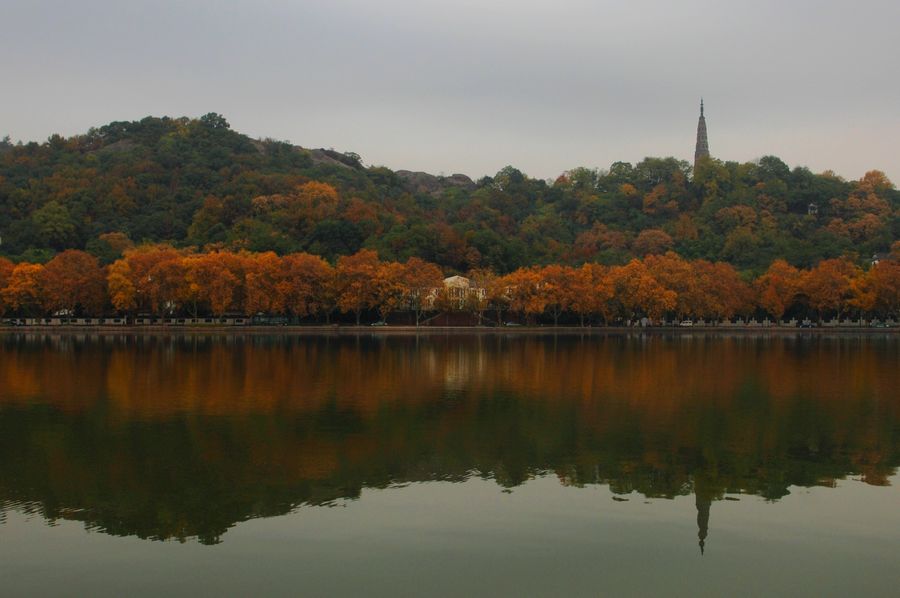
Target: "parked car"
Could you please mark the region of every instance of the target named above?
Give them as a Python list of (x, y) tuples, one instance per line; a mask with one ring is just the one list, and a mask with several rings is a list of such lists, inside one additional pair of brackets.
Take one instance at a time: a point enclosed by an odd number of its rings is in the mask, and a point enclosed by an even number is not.
[(803, 320), (799, 325), (800, 328), (814, 328), (816, 327), (816, 323), (809, 320)]
[(376, 327), (387, 326), (387, 323), (384, 321), (378, 321), (370, 324), (370, 326)]
[(694, 324), (693, 320), (688, 319), (684, 319), (686, 320), (681, 321), (679, 325), (682, 327), (690, 327), (694, 326)]
[(516, 322), (507, 322), (503, 325), (509, 327), (516, 327), (521, 326), (521, 324)]

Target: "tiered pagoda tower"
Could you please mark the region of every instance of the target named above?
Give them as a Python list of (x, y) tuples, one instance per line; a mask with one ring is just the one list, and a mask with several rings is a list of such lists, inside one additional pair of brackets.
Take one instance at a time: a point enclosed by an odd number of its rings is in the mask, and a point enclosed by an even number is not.
[(695, 153), (695, 160), (694, 164), (695, 168), (700, 160), (703, 158), (707, 158), (710, 156), (708, 143), (707, 128), (704, 113), (704, 104), (701, 97), (700, 114), (697, 131), (697, 135)]

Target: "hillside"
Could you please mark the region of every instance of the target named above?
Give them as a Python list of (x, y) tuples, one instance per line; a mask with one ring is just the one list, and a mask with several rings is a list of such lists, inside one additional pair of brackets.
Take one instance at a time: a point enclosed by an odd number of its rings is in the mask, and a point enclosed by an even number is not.
[(453, 272), (487, 267), (501, 274), (533, 264), (625, 263), (632, 258), (673, 250), (687, 258), (729, 262), (749, 274), (761, 274), (776, 257), (806, 269), (827, 258), (848, 255), (862, 264), (874, 252), (885, 252), (900, 236), (900, 194), (883, 174), (874, 170), (857, 182), (788, 166), (774, 156), (751, 163), (706, 161), (694, 172), (688, 163), (671, 158), (648, 158), (637, 164), (615, 163), (607, 170), (573, 169), (552, 182), (530, 178), (511, 166), (476, 182), (461, 174), (447, 177), (363, 165), (358, 155), (330, 150), (309, 150), (273, 140), (255, 140), (231, 130), (223, 116), (209, 114), (198, 119), (149, 117), (137, 122), (115, 122), (70, 138), (54, 136), (44, 143), (0, 144), (0, 253), (17, 261), (45, 262), (63, 249), (84, 249), (110, 264), (128, 243), (167, 241), (179, 247), (273, 250), (280, 254), (303, 251), (323, 256), (330, 261), (363, 248), (375, 248), (384, 260), (404, 260), (415, 255)]

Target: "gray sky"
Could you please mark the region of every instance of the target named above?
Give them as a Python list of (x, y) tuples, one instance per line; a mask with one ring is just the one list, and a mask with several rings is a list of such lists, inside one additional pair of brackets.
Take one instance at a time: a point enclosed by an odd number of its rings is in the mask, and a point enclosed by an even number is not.
[(706, 99), (711, 154), (725, 160), (749, 161), (770, 153), (818, 172), (829, 168), (851, 180), (876, 167), (900, 184), (900, 80), (898, 76), (900, 4), (897, 0), (759, 0), (755, 2), (644, 0), (619, 1), (557, 0), (318, 0), (0, 0), (0, 136), (39, 141), (56, 132), (69, 136), (114, 120), (135, 120), (147, 115), (196, 116), (213, 111), (225, 115), (235, 129), (255, 137), (272, 137), (308, 147), (327, 147), (360, 153), (366, 163), (437, 173), (492, 174), (509, 163), (533, 176), (548, 178), (574, 166), (605, 167), (617, 160), (635, 162), (649, 155), (692, 159), (699, 97)]

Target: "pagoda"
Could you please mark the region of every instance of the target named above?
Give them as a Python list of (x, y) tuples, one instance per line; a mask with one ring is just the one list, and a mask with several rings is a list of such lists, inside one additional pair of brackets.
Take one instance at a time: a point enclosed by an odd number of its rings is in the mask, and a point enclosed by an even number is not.
[(704, 113), (704, 104), (702, 98), (701, 98), (699, 123), (698, 122), (694, 164), (695, 170), (700, 160), (710, 156), (708, 143), (707, 128)]

